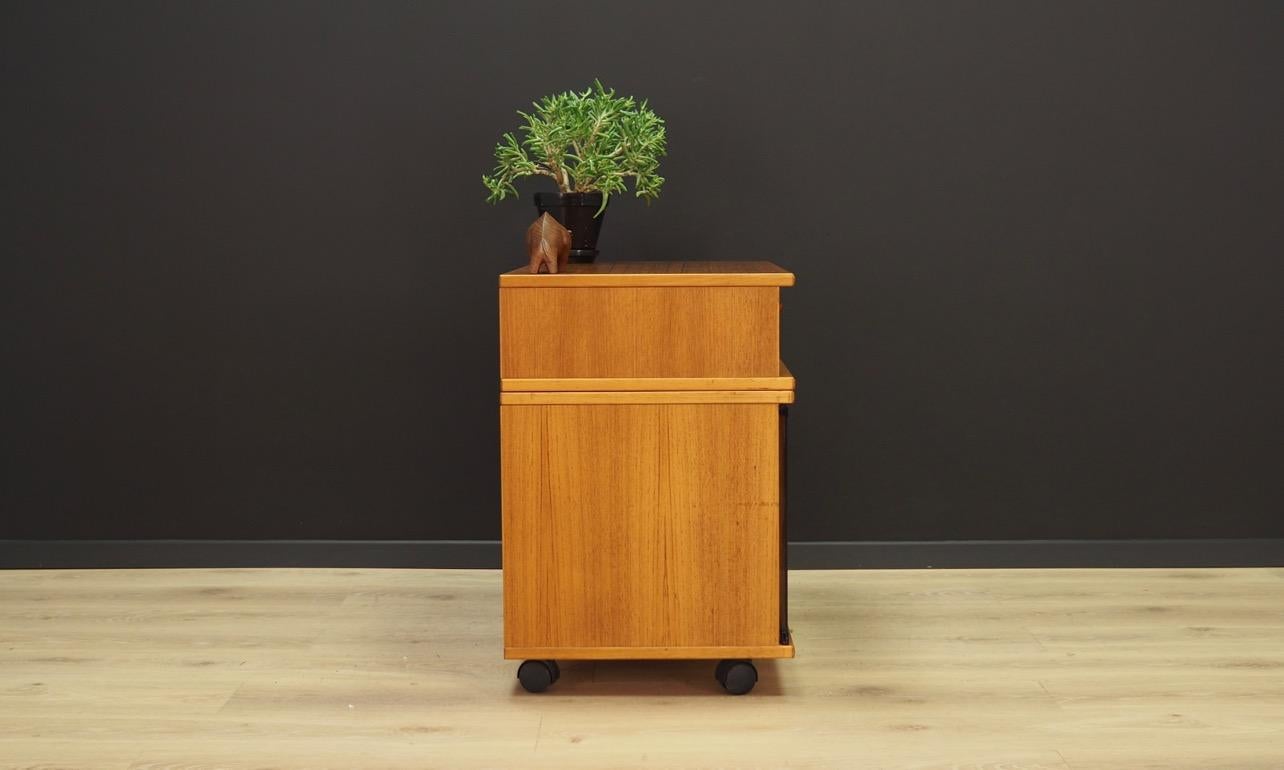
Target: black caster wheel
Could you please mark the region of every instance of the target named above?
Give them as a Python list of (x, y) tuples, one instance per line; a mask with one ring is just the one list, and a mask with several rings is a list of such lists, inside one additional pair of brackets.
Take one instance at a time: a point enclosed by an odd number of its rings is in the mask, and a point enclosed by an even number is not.
[(722, 685), (725, 681), (726, 673), (731, 664), (736, 660), (722, 659), (716, 666), (714, 674), (717, 681)]
[(721, 660), (715, 670), (715, 677), (729, 694), (738, 695), (745, 694), (752, 690), (758, 679), (756, 667), (749, 660)]
[(526, 660), (518, 667), (517, 677), (521, 684), (528, 692), (537, 693), (545, 690), (560, 678), (560, 669), (555, 661), (535, 660)]

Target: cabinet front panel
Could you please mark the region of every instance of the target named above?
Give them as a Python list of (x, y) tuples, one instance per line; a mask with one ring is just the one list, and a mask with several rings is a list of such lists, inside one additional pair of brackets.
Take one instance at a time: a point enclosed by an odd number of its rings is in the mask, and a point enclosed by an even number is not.
[(779, 375), (779, 289), (775, 287), (616, 287), (560, 288), (500, 288), (500, 366), (502, 378), (720, 378), (775, 377)]
[(506, 405), (501, 407), (505, 645), (511, 647), (776, 645), (779, 637), (779, 421), (775, 404), (600, 404), (592, 405)]

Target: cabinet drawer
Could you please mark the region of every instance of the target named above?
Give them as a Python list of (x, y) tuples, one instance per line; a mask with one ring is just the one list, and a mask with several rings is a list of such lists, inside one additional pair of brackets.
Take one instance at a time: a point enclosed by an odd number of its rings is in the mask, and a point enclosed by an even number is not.
[(554, 275), (534, 275), (519, 270), (499, 277), (500, 370), (502, 379), (701, 378), (779, 378), (780, 287), (793, 284), (793, 275), (767, 262), (748, 263), (614, 263), (569, 266), (571, 272)]
[(599, 287), (591, 288), (505, 288), (500, 290), (501, 378), (649, 378), (676, 377), (772, 377), (779, 373), (779, 289), (772, 287)]

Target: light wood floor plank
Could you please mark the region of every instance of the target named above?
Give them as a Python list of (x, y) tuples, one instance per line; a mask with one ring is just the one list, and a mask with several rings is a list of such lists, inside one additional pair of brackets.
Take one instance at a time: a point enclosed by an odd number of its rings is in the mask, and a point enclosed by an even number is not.
[(282, 570), (0, 571), (0, 768), (360, 770), (364, 768), (611, 770), (629, 768), (811, 768), (1129, 770), (1255, 770), (1284, 768), (1284, 570), (1028, 570), (801, 572), (791, 574), (791, 607), (798, 659), (760, 662), (761, 683), (749, 697), (722, 695), (706, 662), (565, 662), (562, 680), (542, 696), (524, 693), (514, 679), (515, 663), (502, 660), (498, 571)]

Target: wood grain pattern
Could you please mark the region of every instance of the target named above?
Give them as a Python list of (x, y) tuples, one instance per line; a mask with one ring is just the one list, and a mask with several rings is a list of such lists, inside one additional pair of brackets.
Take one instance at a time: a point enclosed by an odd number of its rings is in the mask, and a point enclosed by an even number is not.
[(629, 404), (666, 403), (709, 404), (756, 403), (783, 404), (793, 403), (794, 391), (778, 390), (734, 391), (616, 391), (594, 392), (501, 392), (500, 404)]
[(501, 380), (501, 391), (528, 392), (634, 391), (689, 390), (794, 390), (796, 380), (782, 362), (776, 376), (764, 377), (643, 378), (639, 377), (605, 378), (510, 378)]
[(735, 404), (501, 406), (501, 449), (505, 592), (505, 648), (540, 647), (696, 647), (777, 645), (779, 641), (779, 538), (778, 413), (775, 404)]
[(562, 663), (562, 680), (538, 697), (520, 690), (513, 662), (501, 660), (501, 574), (497, 571), (443, 570), (198, 570), (0, 571), (0, 768), (103, 770), (502, 770), (606, 770), (704, 768), (747, 770), (1275, 770), (1284, 764), (1284, 569), (1135, 570), (923, 570), (794, 572), (790, 575), (792, 621), (801, 656), (789, 662), (760, 661), (761, 680), (751, 695), (736, 698), (723, 695), (707, 661), (591, 661)]
[(769, 262), (761, 261), (693, 261), (673, 262), (658, 261), (654, 262), (606, 262), (564, 265), (564, 271), (554, 275), (533, 275), (521, 268), (500, 275), (500, 287), (549, 287), (664, 286), (793, 286), (796, 279), (793, 274)]
[(779, 289), (775, 287), (700, 287), (681, 286), (668, 288), (644, 287), (568, 288), (500, 288), (500, 378), (635, 378), (774, 377), (779, 375)]

